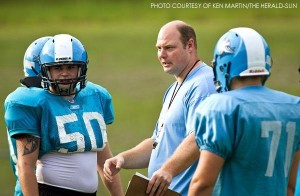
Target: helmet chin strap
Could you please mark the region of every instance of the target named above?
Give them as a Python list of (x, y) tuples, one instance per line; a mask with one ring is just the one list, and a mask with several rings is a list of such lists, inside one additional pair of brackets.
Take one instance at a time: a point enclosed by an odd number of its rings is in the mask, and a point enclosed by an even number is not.
[(71, 92), (75, 90), (71, 90), (71, 88), (72, 88), (70, 83), (70, 88), (58, 88), (58, 91), (61, 96), (67, 95), (67, 96), (73, 93)]
[[(76, 85), (74, 83), (64, 84), (63, 87), (60, 85), (63, 85), (56, 82), (53, 82), (50, 88), (50, 92), (53, 94), (61, 96), (68, 96), (76, 94)], [(65, 86), (67, 87), (64, 87)]]

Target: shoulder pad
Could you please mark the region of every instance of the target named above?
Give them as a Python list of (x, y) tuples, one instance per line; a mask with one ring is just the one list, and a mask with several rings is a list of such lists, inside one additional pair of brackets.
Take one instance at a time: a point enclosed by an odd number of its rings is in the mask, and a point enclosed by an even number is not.
[(39, 76), (28, 76), (30, 77), (26, 77), (20, 80), (20, 83), (25, 86), (29, 88), (29, 87), (33, 87), (42, 88), (41, 84), (42, 80), (43, 79)]

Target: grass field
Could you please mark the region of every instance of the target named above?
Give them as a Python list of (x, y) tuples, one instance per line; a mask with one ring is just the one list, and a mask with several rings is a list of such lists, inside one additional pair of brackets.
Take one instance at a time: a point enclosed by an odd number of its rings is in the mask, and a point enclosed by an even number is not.
[[(213, 49), (218, 38), (230, 28), (241, 26), (253, 27), (265, 37), (270, 46), (274, 64), (272, 70), (272, 75), (268, 82), (267, 86), (300, 96), (299, 76), (297, 70), (300, 63), (299, 45), (300, 41), (300, 16), (299, 5), (293, 1), (288, 2), (296, 4), (297, 8), (288, 9), (280, 8), (255, 8), (251, 9), (225, 8), (181, 8), (194, 1), (178, 1), (173, 8), (152, 8), (150, 3), (161, 3), (165, 1), (118, 1), (113, 3), (109, 1), (50, 0), (18, 1), (0, 2), (0, 56), (1, 61), (0, 102), (4, 102), (6, 96), (19, 85), (19, 79), (23, 77), (22, 64), (24, 52), (29, 44), (34, 40), (39, 37), (61, 33), (68, 33), (80, 39), (86, 46), (90, 59), (88, 74), (88, 79), (103, 86), (109, 90), (112, 95), (115, 109), (115, 124), (108, 126), (108, 135), (111, 148), (114, 154), (134, 146), (144, 138), (151, 136), (154, 126), (160, 110), (163, 93), (174, 78), (164, 73), (157, 59), (155, 46), (157, 33), (162, 25), (170, 20), (179, 19), (187, 22), (194, 26), (198, 37), (198, 52), (201, 59), (208, 64), (211, 64)], [(6, 131), (3, 119), (3, 107), (2, 105), (0, 128), (0, 190), (0, 196), (12, 195), (15, 180), (10, 168)], [(122, 183), (125, 189), (131, 176), (136, 170), (121, 170)], [(108, 195), (100, 182), (98, 195)], [(206, 1), (207, 5), (213, 5), (213, 1)], [(138, 171), (146, 174), (146, 169)], [(261, 6), (260, 1), (256, 2)]]

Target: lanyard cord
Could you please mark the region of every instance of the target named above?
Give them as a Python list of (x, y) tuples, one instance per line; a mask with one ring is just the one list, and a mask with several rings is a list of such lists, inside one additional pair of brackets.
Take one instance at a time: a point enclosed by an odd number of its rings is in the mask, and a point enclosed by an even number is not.
[(177, 90), (176, 89), (178, 85), (178, 82), (176, 82), (176, 85), (174, 89), (169, 103), (168, 108), (169, 109), (179, 90), (183, 84), (187, 77), (191, 71), (200, 60), (196, 60), (196, 61), (189, 71), (188, 72), (184, 78), (182, 82), (179, 86)]
[[(176, 82), (176, 85), (173, 92), (169, 103), (168, 108), (169, 109), (178, 92), (180, 88), (191, 71), (200, 60), (196, 60), (196, 61), (189, 71), (188, 72), (186, 76), (184, 78), (182, 82), (179, 86), (177, 90), (176, 89), (178, 85), (178, 82)], [(158, 133), (156, 134), (156, 138), (158, 138), (162, 129), (164, 125), (164, 122), (163, 122), (158, 130)], [(158, 141), (155, 139), (152, 146), (152, 149), (155, 149), (158, 144)]]

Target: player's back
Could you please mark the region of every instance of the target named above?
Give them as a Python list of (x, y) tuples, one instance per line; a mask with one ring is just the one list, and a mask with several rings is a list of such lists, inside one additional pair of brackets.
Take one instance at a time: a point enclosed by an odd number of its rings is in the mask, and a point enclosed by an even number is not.
[(274, 193), (273, 191), (274, 187), (283, 187), (275, 193), (278, 195), (286, 195), (286, 190), (289, 172), (292, 159), (296, 149), (299, 149), (300, 127), (300, 103), (299, 99), (281, 92), (271, 90), (264, 87), (250, 87), (232, 92), (237, 103), (234, 115), (236, 115), (238, 120), (233, 141), (235, 148), (232, 153), (231, 162), (224, 167), (224, 172), (232, 172), (232, 176), (226, 176), (230, 179), (223, 179), (230, 182), (231, 178), (237, 178), (233, 181), (241, 181), (245, 183), (243, 188), (246, 193), (257, 195), (261, 194), (265, 195)]
[[(211, 118), (216, 115), (216, 123), (220, 123), (215, 131), (216, 132), (217, 142), (213, 143), (226, 160), (215, 189), (217, 195), (274, 195), (274, 187), (281, 187), (275, 191), (275, 195), (286, 195), (286, 190), (291, 163), (295, 151), (300, 148), (300, 99), (290, 95), (263, 87), (252, 86), (220, 94), (214, 95), (216, 99), (211, 99), (208, 106)], [(219, 112), (225, 114), (222, 120), (218, 120)], [(227, 127), (219, 125), (226, 120)]]

